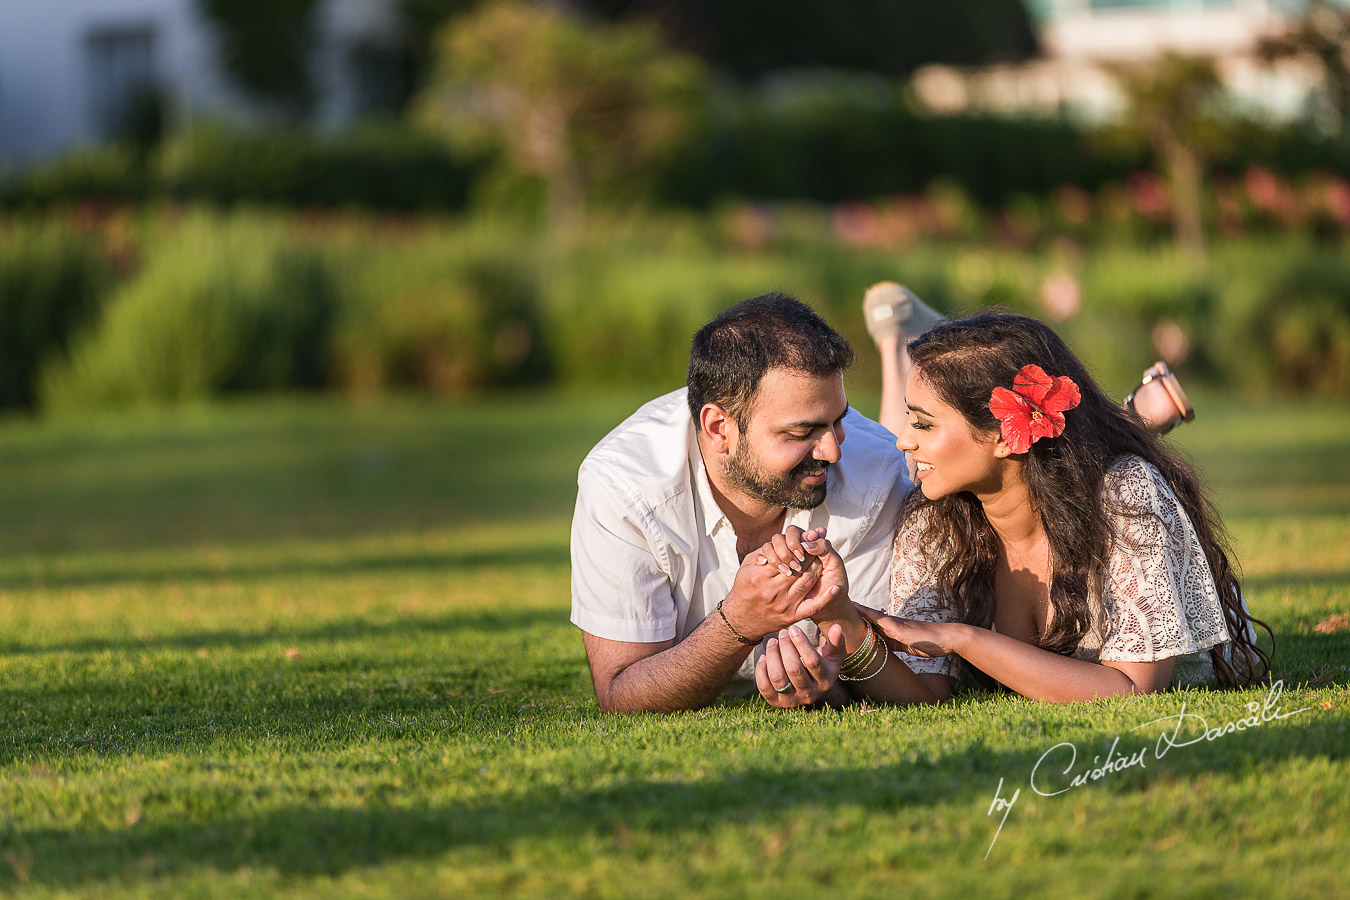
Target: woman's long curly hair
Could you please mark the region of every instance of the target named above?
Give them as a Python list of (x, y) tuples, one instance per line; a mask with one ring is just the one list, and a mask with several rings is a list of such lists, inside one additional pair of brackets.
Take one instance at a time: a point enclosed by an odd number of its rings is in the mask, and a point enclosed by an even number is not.
[[(907, 346), (918, 376), (947, 404), (962, 414), (974, 431), (996, 439), (1000, 424), (988, 408), (993, 387), (1011, 387), (1018, 372), (1028, 364), (1038, 365), (1050, 375), (1067, 375), (1080, 387), (1081, 404), (1067, 413), (1065, 430), (1058, 438), (1037, 440), (1026, 455), (1022, 475), (1049, 542), (1052, 572), (1050, 598), (1054, 615), (1038, 646), (1060, 654), (1073, 655), (1091, 625), (1091, 603), (1101, 603), (1114, 539), (1109, 514), (1139, 516), (1140, 510), (1107, 509), (1103, 487), (1107, 470), (1124, 455), (1136, 455), (1154, 466), (1173, 491), (1195, 529), (1219, 594), (1232, 647), (1226, 654), (1220, 645), (1211, 650), (1216, 675), (1223, 686), (1241, 686), (1270, 676), (1270, 656), (1256, 644), (1253, 624), (1271, 630), (1244, 609), (1238, 572), (1219, 515), (1202, 490), (1194, 471), (1136, 416), (1109, 399), (1067, 345), (1049, 327), (1033, 319), (1014, 314), (990, 313), (940, 324)], [(955, 606), (962, 622), (988, 628), (995, 620), (994, 575), (1001, 545), (979, 502), (969, 491), (930, 500), (914, 489), (902, 509), (902, 521), (922, 523), (921, 545), (932, 548), (941, 561), (935, 572), (938, 593)]]

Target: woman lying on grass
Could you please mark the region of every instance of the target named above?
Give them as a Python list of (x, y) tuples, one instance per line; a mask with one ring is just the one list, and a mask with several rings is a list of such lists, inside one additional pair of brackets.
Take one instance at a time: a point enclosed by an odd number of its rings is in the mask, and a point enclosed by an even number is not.
[[(1111, 402), (1060, 338), (1049, 327), (1021, 315), (989, 314), (938, 325), (908, 345), (910, 365), (905, 390), (906, 417), (898, 442), (916, 469), (916, 487), (905, 502), (895, 548), (889, 616), (846, 604), (846, 586), (816, 624), (844, 651), (839, 677), (854, 696), (904, 704), (947, 700), (958, 676), (985, 685), (1000, 684), (1029, 698), (1063, 702), (1157, 691), (1172, 685), (1249, 683), (1267, 674), (1269, 657), (1255, 645), (1254, 621), (1247, 612), (1220, 523), (1189, 468), (1137, 416)], [(773, 553), (792, 553), (788, 545), (804, 539), (817, 553), (834, 554), (820, 534), (809, 533), (774, 540)], [(837, 575), (843, 564), (835, 557), (824, 561)]]

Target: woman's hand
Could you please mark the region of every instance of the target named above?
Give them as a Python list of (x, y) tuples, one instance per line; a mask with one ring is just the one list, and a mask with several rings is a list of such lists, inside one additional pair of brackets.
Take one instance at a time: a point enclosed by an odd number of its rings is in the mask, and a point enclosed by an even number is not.
[[(813, 595), (822, 598), (837, 612), (840, 606), (847, 607), (848, 593), (848, 577), (843, 561), (827, 539), (825, 527), (805, 531), (790, 524), (782, 534), (776, 535), (759, 550), (753, 559), (757, 565), (776, 566), (781, 574), (792, 578), (811, 566), (813, 557), (820, 562), (820, 583)], [(811, 618), (838, 619), (827, 609), (821, 609), (818, 614), (812, 613)]]
[(854, 602), (855, 609), (866, 619), (878, 625), (882, 631), (900, 650), (914, 656), (931, 658), (947, 656), (959, 652), (956, 645), (965, 626), (958, 623), (928, 622), (889, 616)]

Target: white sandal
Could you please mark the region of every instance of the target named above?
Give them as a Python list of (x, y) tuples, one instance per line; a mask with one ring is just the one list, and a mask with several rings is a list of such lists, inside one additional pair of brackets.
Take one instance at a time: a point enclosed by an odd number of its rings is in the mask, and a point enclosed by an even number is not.
[(884, 338), (902, 335), (917, 337), (931, 328), (944, 317), (922, 302), (913, 292), (893, 281), (884, 281), (875, 284), (866, 291), (863, 303), (863, 312), (867, 329), (874, 342), (879, 343)]

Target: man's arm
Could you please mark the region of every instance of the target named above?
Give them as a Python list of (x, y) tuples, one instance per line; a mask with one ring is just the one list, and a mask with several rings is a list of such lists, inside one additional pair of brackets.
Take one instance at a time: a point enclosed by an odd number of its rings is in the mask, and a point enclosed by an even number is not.
[(718, 698), (754, 646), (736, 642), (715, 614), (704, 620), (683, 642), (675, 643), (673, 639), (655, 643), (634, 643), (610, 640), (583, 632), (586, 651), (600, 708), (605, 712), (668, 712), (705, 707)]
[[(775, 569), (750, 563), (741, 566), (721, 612), (712, 612), (685, 640), (636, 643), (611, 640), (583, 631), (599, 707), (605, 712), (664, 712), (700, 708), (716, 700), (761, 637), (801, 618), (825, 602), (819, 585), (823, 566), (814, 559), (800, 574), (784, 578)], [(737, 634), (754, 642), (749, 644), (737, 639)]]

